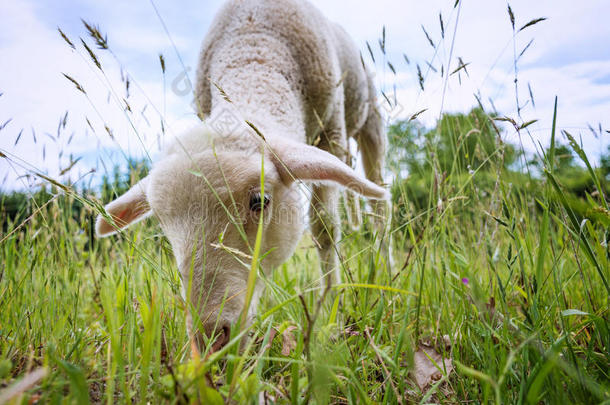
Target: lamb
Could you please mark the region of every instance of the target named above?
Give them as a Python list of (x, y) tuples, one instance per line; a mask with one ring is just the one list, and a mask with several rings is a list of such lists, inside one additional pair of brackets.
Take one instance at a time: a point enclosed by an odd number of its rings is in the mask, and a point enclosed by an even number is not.
[[(343, 29), (327, 20), (314, 6), (304, 0), (228, 0), (216, 17), (203, 43), (199, 61), (195, 94), (198, 113), (204, 123), (179, 138), (167, 150), (148, 175), (123, 195), (105, 207), (106, 212), (97, 216), (96, 231), (99, 236), (110, 235), (150, 215), (156, 216), (171, 245), (191, 306), (190, 328), (200, 346), (204, 340), (194, 330), (199, 329), (215, 342), (215, 349), (227, 343), (231, 327), (244, 309), (249, 256), (254, 245), (261, 214), (263, 225), (261, 269), (267, 273), (290, 257), (303, 233), (305, 212), (297, 186), (303, 182), (311, 185), (310, 228), (317, 245), (325, 284), (341, 278), (335, 244), (339, 237), (338, 205), (340, 186), (371, 199), (381, 233), (388, 216), (388, 192), (382, 188), (385, 144), (381, 118), (375, 106), (375, 89), (371, 75), (362, 62), (356, 47)], [(348, 165), (348, 138), (356, 138), (362, 157), (366, 180)], [(248, 320), (254, 315), (261, 287), (257, 285), (248, 314)]]

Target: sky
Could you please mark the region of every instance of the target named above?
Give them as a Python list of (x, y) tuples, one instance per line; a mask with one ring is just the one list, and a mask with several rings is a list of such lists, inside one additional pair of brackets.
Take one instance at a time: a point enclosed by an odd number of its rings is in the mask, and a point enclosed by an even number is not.
[[(9, 158), (0, 160), (0, 190), (26, 189), (41, 183), (32, 173), (42, 173), (64, 182), (93, 185), (116, 165), (125, 166), (128, 156), (156, 159), (160, 145), (196, 123), (190, 85), (194, 78), (201, 41), (222, 1), (189, 0), (181, 1), (142, 0), (107, 2), (92, 0), (43, 2), (30, 0), (0, 2), (0, 102), (0, 151)], [(375, 0), (330, 1), (311, 0), (330, 20), (341, 24), (354, 39), (368, 65), (375, 68), (377, 87), (398, 104), (391, 108), (380, 98), (388, 123), (426, 109), (417, 119), (432, 127), (442, 112), (466, 112), (476, 105), (476, 93), (486, 109), (523, 122), (538, 119), (521, 138), (525, 148), (533, 152), (536, 146), (549, 144), (554, 98), (558, 98), (558, 127), (576, 135), (595, 162), (610, 143), (610, 39), (609, 1), (593, 0), (577, 3), (566, 0), (509, 1), (517, 30), (533, 19), (543, 17), (547, 19), (513, 34), (505, 0), (463, 0), (454, 8), (455, 0)], [(110, 50), (97, 49), (81, 20), (94, 25), (106, 36)], [(514, 144), (520, 141), (515, 131), (507, 127), (505, 137)], [(466, 71), (446, 76), (458, 67), (458, 57), (467, 64)], [(81, 39), (93, 50), (103, 70), (93, 62)], [(381, 54), (379, 42), (385, 26), (386, 54)], [(423, 92), (418, 84), (417, 64), (425, 78)], [(76, 47), (72, 49), (58, 33), (58, 26)], [(515, 58), (533, 41), (517, 61), (517, 89), (515, 85)], [(77, 81), (86, 94), (80, 91), (63, 74)], [(166, 70), (163, 74), (159, 55), (163, 55)], [(375, 62), (370, 58), (367, 41), (373, 50)], [(521, 108), (518, 116), (516, 91)]]

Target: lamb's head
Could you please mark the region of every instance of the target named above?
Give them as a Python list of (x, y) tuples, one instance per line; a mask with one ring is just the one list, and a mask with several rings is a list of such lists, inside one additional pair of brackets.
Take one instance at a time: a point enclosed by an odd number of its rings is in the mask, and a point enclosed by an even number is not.
[[(261, 267), (265, 272), (285, 261), (293, 252), (302, 234), (305, 208), (295, 180), (334, 182), (373, 198), (385, 198), (385, 190), (367, 181), (335, 157), (316, 148), (289, 141), (272, 140), (266, 141), (259, 140), (251, 148), (233, 147), (227, 142), (195, 152), (189, 150), (171, 153), (156, 164), (149, 175), (131, 188), (128, 192), (106, 206), (107, 215), (99, 215), (96, 228), (98, 235), (107, 236), (150, 214), (157, 218), (172, 247), (182, 278), (194, 325), (210, 336), (216, 331), (223, 331), (223, 338), (228, 337), (228, 329), (238, 318), (244, 306), (246, 283), (258, 228), (262, 216)], [(251, 309), (256, 308), (257, 290)]]

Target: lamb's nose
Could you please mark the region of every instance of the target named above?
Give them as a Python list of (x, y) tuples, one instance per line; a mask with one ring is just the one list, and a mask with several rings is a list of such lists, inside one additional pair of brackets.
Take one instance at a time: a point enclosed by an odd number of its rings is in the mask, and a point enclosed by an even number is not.
[(212, 345), (212, 352), (220, 351), (230, 340), (230, 325), (227, 323), (225, 323), (217, 334), (214, 342)]

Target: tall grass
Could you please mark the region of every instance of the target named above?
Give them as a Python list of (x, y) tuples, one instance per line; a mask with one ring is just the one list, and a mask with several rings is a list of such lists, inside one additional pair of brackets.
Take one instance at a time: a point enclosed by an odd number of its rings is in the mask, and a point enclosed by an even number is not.
[[(544, 198), (535, 202), (503, 180), (500, 171), (493, 197), (484, 199), (468, 178), (450, 175), (431, 192), (434, 205), (394, 230), (396, 267), (389, 272), (379, 268), (371, 232), (345, 233), (339, 247), (347, 284), (334, 286), (334, 296), (323, 302), (314, 326), (310, 324), (319, 299), (317, 259), (313, 243), (305, 239), (293, 258), (267, 278), (259, 274), (267, 289), (242, 353), (236, 344), (206, 358), (191, 358), (185, 323), (185, 304), (180, 295), (180, 283), (169, 247), (152, 220), (114, 239), (91, 240), (87, 228), (93, 208), (72, 217), (75, 196), (67, 195), (54, 199), (24, 226), (2, 242), (2, 277), (0, 281), (1, 368), (4, 385), (45, 366), (49, 374), (30, 388), (25, 397), (53, 401), (66, 397), (82, 402), (149, 401), (219, 401), (230, 396), (239, 402), (271, 400), (300, 403), (305, 397), (316, 403), (339, 402), (379, 402), (418, 401), (424, 395), (413, 381), (412, 358), (420, 343), (426, 340), (454, 362), (457, 369), (425, 392), (426, 398), (451, 403), (466, 399), (502, 403), (588, 403), (608, 400), (608, 293), (603, 279), (608, 277), (607, 229), (593, 222), (575, 222), (569, 207), (564, 207), (562, 189), (552, 176), (553, 168), (549, 159)], [(399, 194), (407, 191), (399, 184), (393, 191)], [(448, 335), (450, 345), (438, 344)]]
[[(544, 166), (541, 178), (530, 174), (529, 180), (543, 191), (537, 199), (513, 185), (500, 158), (505, 151), (499, 132), (497, 146), (477, 157), (484, 163), (463, 172), (465, 127), (446, 127), (453, 142), (451, 170), (441, 171), (434, 157), (430, 160), (428, 206), (416, 211), (403, 172), (393, 173), (394, 212), (407, 211), (406, 220), (392, 223), (395, 267), (387, 268), (381, 260), (369, 215), (359, 231), (345, 231), (337, 246), (346, 283), (333, 286), (332, 292), (321, 297), (319, 267), (314, 243), (307, 234), (293, 257), (268, 277), (258, 271), (256, 246), (251, 272), (266, 288), (253, 326), (234, 333), (231, 343), (218, 352), (193, 357), (185, 323), (189, 303), (182, 300), (181, 283), (169, 246), (154, 219), (137, 225), (114, 238), (98, 240), (91, 235), (92, 218), (102, 207), (96, 195), (81, 195), (71, 187), (52, 182), (53, 199), (42, 207), (38, 202), (28, 220), (5, 221), (0, 244), (0, 389), (24, 382), (12, 397), (12, 402), (53, 402), (224, 403), (428, 403), (598, 403), (610, 400), (609, 260), (608, 230), (603, 221), (591, 221), (574, 214), (555, 169), (556, 109), (554, 117), (543, 117), (552, 123), (550, 152), (542, 157)], [(422, 389), (416, 384), (415, 354), (428, 346), (453, 363), (454, 371), (436, 360), (440, 378)], [(587, 200), (597, 211), (608, 215), (607, 197), (595, 170), (575, 141), (571, 145), (587, 167), (597, 189)], [(493, 187), (481, 189), (475, 181), (485, 167), (494, 177)], [(97, 28), (86, 26), (100, 48), (108, 44)], [(527, 125), (513, 121), (517, 132), (525, 132)], [(434, 143), (424, 145), (436, 157)], [(72, 210), (77, 203), (85, 206), (83, 210)], [(418, 65), (422, 87), (425, 79)]]

